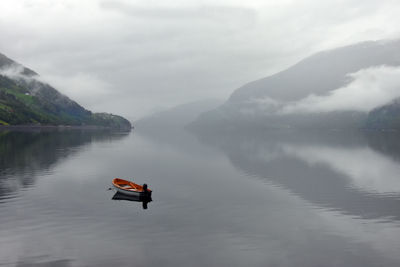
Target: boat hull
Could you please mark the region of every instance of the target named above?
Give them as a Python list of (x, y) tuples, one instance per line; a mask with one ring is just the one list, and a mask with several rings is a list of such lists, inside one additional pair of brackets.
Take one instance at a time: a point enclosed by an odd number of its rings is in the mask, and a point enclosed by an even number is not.
[(118, 178), (114, 178), (112, 182), (113, 187), (120, 193), (129, 196), (143, 197), (147, 196), (151, 196), (152, 191), (149, 189), (147, 189), (147, 185), (145, 184), (142, 186), (127, 180), (122, 179)]
[(142, 192), (127, 190), (120, 188), (114, 185), (113, 185), (114, 187), (119, 193), (130, 196), (135, 196), (140, 197), (151, 196), (151, 192)]

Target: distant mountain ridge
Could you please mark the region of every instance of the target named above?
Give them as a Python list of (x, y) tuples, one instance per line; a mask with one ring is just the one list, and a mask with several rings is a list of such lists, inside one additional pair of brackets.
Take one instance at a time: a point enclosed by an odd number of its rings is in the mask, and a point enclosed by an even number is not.
[(131, 129), (131, 125), (129, 121), (120, 116), (103, 113), (93, 113), (59, 92), (49, 84), (43, 82), (38, 79), (39, 75), (31, 69), (25, 67), (0, 53), (0, 125), (63, 125), (86, 126), (99, 126), (107, 128)]
[(345, 75), (369, 67), (383, 65), (396, 66), (400, 65), (400, 40), (392, 40), (390, 41), (370, 41), (330, 50), (319, 52), (302, 60), (296, 64), (289, 68), (276, 74), (246, 84), (233, 92), (228, 101), (229, 102), (238, 102), (253, 98), (268, 97), (280, 100), (296, 100), (311, 94), (325, 94), (330, 91), (340, 87), (350, 81)]
[(198, 115), (206, 111), (217, 107), (222, 104), (222, 101), (217, 99), (205, 99), (179, 105), (153, 114), (142, 118), (134, 122), (138, 130), (145, 129), (158, 129), (163, 126), (166, 129), (180, 129), (185, 127), (189, 123), (196, 119)]
[[(217, 109), (202, 114), (191, 126), (200, 128), (219, 127), (223, 126), (230, 127), (234, 125), (238, 126), (272, 128), (370, 128), (374, 122), (374, 127), (382, 126), (390, 128), (400, 128), (400, 124), (392, 124), (384, 118), (395, 109), (387, 108), (393, 105), (400, 105), (398, 102), (387, 102), (386, 114), (381, 112), (379, 117), (376, 110), (366, 112), (362, 110), (350, 108), (325, 112), (285, 112), (285, 107), (295, 104), (300, 101), (320, 98), (332, 95), (334, 91), (350, 84), (354, 79), (349, 74), (356, 73), (362, 70), (384, 66), (389, 67), (400, 67), (400, 40), (385, 40), (383, 41), (370, 41), (317, 53), (299, 62), (291, 67), (276, 74), (248, 83), (234, 91), (226, 102)], [(384, 119), (387, 123), (378, 123)], [(303, 102), (303, 106), (309, 102)]]

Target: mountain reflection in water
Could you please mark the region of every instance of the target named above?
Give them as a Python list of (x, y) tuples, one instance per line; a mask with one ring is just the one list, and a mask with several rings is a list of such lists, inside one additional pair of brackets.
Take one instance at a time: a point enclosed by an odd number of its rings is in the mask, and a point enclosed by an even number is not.
[(387, 133), (378, 132), (314, 131), (271, 130), (262, 132), (238, 132), (227, 135), (214, 135), (204, 134), (198, 135), (201, 141), (219, 148), (228, 156), (232, 164), (247, 174), (283, 187), (311, 203), (339, 211), (343, 213), (367, 219), (400, 220), (400, 134), (391, 132)]
[(107, 130), (90, 130), (78, 129), (68, 130), (46, 129), (38, 129), (0, 130), (0, 199), (10, 197), (21, 188), (28, 188), (34, 184), (38, 176), (48, 172), (59, 162), (78, 152), (93, 142), (102, 142), (118, 140), (123, 138), (128, 134), (123, 132), (113, 133)]
[[(396, 177), (399, 164), (398, 137), (393, 134), (350, 132), (304, 132), (284, 131), (232, 132), (228, 134), (194, 135), (178, 130), (168, 133), (160, 129), (150, 134), (143, 134), (139, 131), (128, 134), (93, 131), (48, 131), (1, 132), (0, 227), (0, 265), (11, 266), (216, 266), (369, 266), (400, 266), (399, 188)], [(147, 183), (156, 193), (157, 201), (152, 202), (125, 198), (108, 190), (114, 177), (122, 177), (140, 184)]]

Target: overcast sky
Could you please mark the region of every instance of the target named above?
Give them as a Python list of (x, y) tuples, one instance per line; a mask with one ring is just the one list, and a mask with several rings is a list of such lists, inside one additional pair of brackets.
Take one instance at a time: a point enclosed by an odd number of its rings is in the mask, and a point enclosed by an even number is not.
[(226, 98), (237, 88), (245, 83), (274, 73), (317, 51), (367, 40), (400, 38), (400, 2), (396, 0), (282, 0), (272, 1), (264, 0), (230, 1), (204, 0), (143, 1), (125, 0), (0, 0), (0, 52), (36, 71), (59, 90), (93, 111), (104, 111), (123, 115), (132, 120), (160, 109), (191, 101), (207, 98)]

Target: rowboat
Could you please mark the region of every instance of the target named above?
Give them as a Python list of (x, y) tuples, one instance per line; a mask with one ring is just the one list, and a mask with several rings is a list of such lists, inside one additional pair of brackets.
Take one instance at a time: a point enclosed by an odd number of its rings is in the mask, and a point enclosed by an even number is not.
[(143, 186), (137, 184), (123, 179), (118, 178), (114, 178), (112, 182), (112, 183), (114, 187), (119, 193), (124, 194), (130, 196), (151, 196), (152, 191), (151, 190), (147, 188), (147, 184), (143, 184)]

